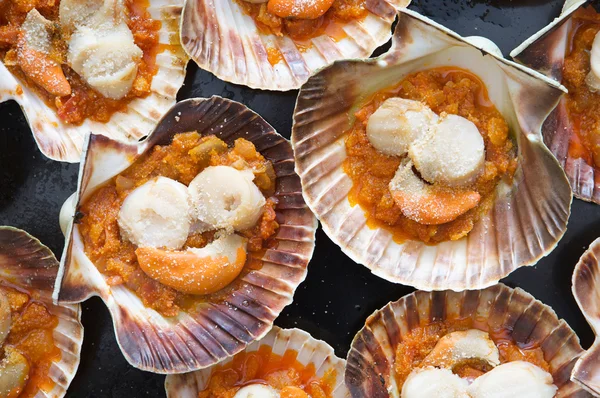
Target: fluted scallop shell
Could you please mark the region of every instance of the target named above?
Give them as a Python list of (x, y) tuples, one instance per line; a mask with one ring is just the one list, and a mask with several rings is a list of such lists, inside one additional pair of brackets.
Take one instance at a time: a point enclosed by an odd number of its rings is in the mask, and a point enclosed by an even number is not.
[(571, 372), (578, 358), (583, 352), (577, 336), (564, 320), (559, 320), (554, 311), (521, 289), (511, 289), (501, 283), (486, 289), (460, 292), (446, 291), (429, 292), (417, 291), (387, 305), (373, 313), (367, 320), (365, 325), (355, 336), (348, 354), (345, 377), (346, 383), (353, 397), (399, 397), (400, 393), (393, 379), (396, 346), (403, 340), (403, 335), (417, 327), (450, 319), (471, 319), (487, 324), (490, 330), (504, 329), (511, 331), (510, 336), (515, 342), (531, 346), (538, 346), (543, 350), (544, 358), (549, 364), (554, 383), (558, 388), (557, 397), (586, 397), (591, 396), (578, 385), (570, 381)]
[[(85, 147), (80, 170), (78, 189), (74, 202), (65, 204), (71, 207), (71, 217), (67, 231), (67, 240), (61, 263), (61, 272), (55, 288), (54, 297), (61, 302), (80, 302), (94, 295), (101, 297), (107, 305), (113, 320), (117, 341), (126, 359), (137, 368), (158, 373), (183, 373), (210, 366), (242, 350), (250, 343), (264, 336), (270, 329), (274, 320), (285, 306), (291, 303), (295, 289), (305, 278), (308, 264), (313, 252), (317, 222), (303, 200), (299, 178), (294, 171), (293, 154), (290, 144), (258, 115), (239, 103), (215, 96), (209, 99), (193, 99), (182, 101), (169, 110), (152, 134), (143, 142), (129, 144), (117, 142), (100, 135), (91, 135)], [(168, 143), (175, 134), (196, 130), (201, 134), (213, 134), (230, 144), (236, 139), (242, 137), (253, 142), (259, 152), (272, 162), (277, 178), (275, 195), (279, 201), (275, 211), (280, 227), (275, 236), (276, 246), (265, 251), (262, 257), (263, 267), (259, 270), (252, 271), (242, 278), (243, 284), (218, 303), (208, 303), (195, 310), (168, 318), (145, 306), (136, 294), (123, 286), (109, 286), (102, 275), (85, 254), (78, 225), (73, 223), (73, 203), (77, 208), (98, 186), (127, 168), (140, 156), (155, 145)]]
[[(329, 369), (335, 369), (336, 377), (332, 392), (332, 398), (344, 398), (350, 396), (344, 382), (344, 374), (346, 361), (335, 356), (333, 348), (325, 342), (314, 338), (308, 333), (299, 329), (284, 329), (274, 326), (272, 330), (262, 339), (251, 344), (243, 351), (248, 352), (255, 352), (262, 346), (271, 346), (273, 354), (282, 355), (288, 350), (294, 350), (298, 352), (297, 358), (300, 363), (306, 366), (314, 364), (317, 377), (322, 377)], [(213, 368), (207, 368), (195, 372), (178, 375), (167, 375), (165, 383), (168, 398), (197, 398), (199, 393), (206, 388), (212, 374)], [(230, 359), (221, 363), (226, 365)]]
[(572, 379), (580, 384), (596, 396), (600, 396), (600, 239), (596, 239), (582, 256), (575, 268), (572, 283), (572, 290), (575, 298), (584, 316), (596, 335), (596, 340), (590, 349), (577, 361), (572, 375)]
[(36, 94), (18, 79), (0, 61), (0, 103), (12, 99), (19, 103), (28, 121), (36, 142), (42, 153), (50, 159), (71, 162), (79, 162), (85, 142), (86, 135), (92, 132), (122, 141), (136, 141), (150, 132), (169, 108), (175, 104), (177, 92), (183, 83), (188, 58), (180, 46), (178, 32), (178, 25), (183, 5), (183, 0), (149, 0), (147, 10), (153, 19), (158, 20), (162, 23), (159, 33), (159, 45), (161, 50), (156, 57), (157, 72), (152, 81), (150, 95), (132, 100), (124, 110), (114, 113), (106, 124), (87, 119), (80, 125), (65, 124), (60, 121), (54, 109), (49, 108)]
[[(573, 138), (575, 134), (569, 119), (566, 107), (566, 101), (564, 97), (544, 125), (542, 131), (545, 142), (564, 169), (576, 197), (583, 200), (600, 204), (600, 171), (582, 158), (576, 158), (569, 155), (569, 149), (574, 143)], [(574, 12), (589, 1), (579, 0), (575, 1), (569, 0), (564, 5), (561, 15), (550, 24), (528, 39), (521, 45), (511, 52), (511, 56), (517, 61), (537, 70), (558, 81), (562, 81), (562, 72), (569, 41), (569, 32), (572, 26), (571, 17)]]
[(51, 391), (38, 391), (35, 396), (56, 398), (64, 396), (69, 385), (74, 377), (80, 362), (80, 354), (83, 337), (83, 327), (80, 322), (81, 310), (79, 305), (55, 305), (52, 300), (52, 293), (59, 265), (57, 260), (50, 250), (36, 239), (24, 231), (12, 227), (0, 226), (0, 279), (30, 292), (35, 291), (39, 298), (47, 307), (49, 311), (59, 319), (58, 324), (54, 330), (53, 337), (57, 346), (61, 351), (61, 357), (50, 369), (50, 377), (55, 384)]
[[(313, 72), (339, 59), (362, 58), (370, 56), (375, 49), (389, 40), (397, 9), (408, 6), (411, 0), (366, 0), (366, 7), (369, 12), (367, 17), (361, 21), (353, 21), (342, 26), (346, 37), (340, 39), (331, 37), (326, 34), (311, 39), (312, 47), (306, 50), (306, 44), (297, 43), (287, 36), (280, 37), (259, 32), (252, 18), (244, 13), (234, 0), (187, 0), (184, 9), (181, 21), (181, 42), (185, 50), (200, 68), (207, 70), (223, 80), (260, 89), (285, 91), (299, 88)], [(269, 61), (266, 53), (269, 48), (277, 49), (282, 55), (283, 59), (273, 66)]]
[[(324, 231), (353, 260), (368, 267), (375, 274), (390, 281), (414, 286), (423, 290), (472, 289), (490, 286), (521, 266), (533, 264), (552, 250), (565, 232), (572, 196), (567, 180), (559, 165), (542, 142), (540, 130), (543, 121), (556, 104), (562, 92), (555, 83), (539, 74), (498, 57), (499, 49), (484, 38), (463, 38), (415, 12), (402, 9), (390, 52), (375, 60), (338, 62), (312, 76), (300, 91), (294, 114), (292, 141), (296, 159), (296, 170), (301, 177), (305, 199), (322, 224)], [(347, 196), (353, 182), (343, 171), (342, 164), (346, 157), (345, 138), (355, 106), (372, 93), (395, 84), (408, 74), (419, 70), (452, 65), (469, 70), (480, 77), (487, 86), (490, 98), (506, 119), (518, 145), (519, 165), (512, 186), (502, 183), (498, 186), (493, 209), (481, 218), (467, 237), (431, 246), (417, 241), (394, 242), (391, 233), (383, 229), (371, 229), (360, 206), (351, 206)]]

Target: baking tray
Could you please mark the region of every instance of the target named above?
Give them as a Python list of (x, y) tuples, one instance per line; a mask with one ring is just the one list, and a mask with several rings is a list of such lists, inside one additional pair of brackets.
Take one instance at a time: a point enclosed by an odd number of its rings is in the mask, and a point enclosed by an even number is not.
[[(413, 291), (410, 287), (393, 284), (374, 276), (364, 267), (353, 262), (319, 229), (315, 253), (309, 265), (308, 277), (297, 290), (292, 304), (285, 309), (275, 323), (282, 327), (298, 327), (331, 344), (339, 357), (345, 357), (353, 337), (370, 314), (387, 303)], [(47, 159), (37, 149), (24, 116), (16, 103), (12, 101), (0, 104), (0, 223), (25, 229), (47, 245), (60, 257), (64, 241), (58, 225), (58, 215), (62, 202), (76, 189), (78, 165), (55, 162)], [(164, 397), (164, 376), (139, 371), (128, 365), (117, 346), (109, 313), (99, 298), (93, 298), (82, 304), (85, 334), (79, 370), (67, 393), (67, 397)], [(588, 348), (593, 340), (593, 334), (579, 310), (571, 293), (571, 276), (575, 264), (588, 245), (600, 235), (600, 206), (574, 200), (567, 232), (555, 250), (535, 266), (521, 268), (502, 281), (512, 287), (521, 287), (553, 308), (560, 317), (565, 319), (580, 337), (583, 347)], [(410, 7), (465, 36), (478, 35), (485, 36), (496, 42), (505, 55), (527, 38), (558, 16), (562, 5), (562, 0), (491, 0), (485, 1), (451, 0), (413, 1)], [(218, 95), (241, 102), (260, 114), (284, 136), (290, 138), (292, 114), (297, 92), (280, 93), (260, 91), (225, 83), (190, 63), (185, 83), (177, 99)]]

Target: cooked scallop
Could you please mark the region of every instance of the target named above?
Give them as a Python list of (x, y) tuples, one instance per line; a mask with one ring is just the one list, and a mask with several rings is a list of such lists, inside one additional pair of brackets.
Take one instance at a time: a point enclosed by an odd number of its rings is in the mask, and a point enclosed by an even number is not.
[(413, 370), (404, 382), (401, 393), (401, 398), (469, 398), (466, 392), (468, 385), (467, 381), (454, 374), (449, 369), (441, 369), (433, 367), (421, 368)]
[(594, 38), (592, 46), (590, 53), (590, 66), (591, 70), (586, 77), (585, 81), (590, 91), (595, 92), (600, 90), (600, 31)]
[(436, 123), (438, 116), (422, 102), (395, 97), (390, 98), (383, 102), (375, 112), (369, 117), (366, 128), (367, 136), (371, 144), (380, 152), (387, 155), (400, 156), (407, 154), (410, 144), (424, 137), (432, 125)]
[(461, 361), (471, 359), (476, 359), (484, 361), (492, 366), (496, 366), (500, 364), (499, 353), (497, 346), (490, 338), (488, 333), (475, 329), (453, 332), (444, 336), (439, 340), (434, 348), (423, 361), (422, 366), (433, 366), (447, 368), (451, 369), (456, 364)]
[(158, 177), (149, 181), (130, 192), (124, 201), (119, 212), (118, 221), (122, 236), (139, 247), (149, 247), (175, 249), (181, 248), (186, 241), (190, 230), (191, 221), (189, 197), (186, 186), (174, 180), (164, 177)]
[(525, 361), (515, 361), (503, 364), (495, 368), (489, 372), (477, 378), (468, 388), (469, 395), (473, 398), (512, 398), (516, 397), (539, 398), (553, 398), (558, 388), (553, 383), (552, 375), (537, 366)]
[(10, 347), (6, 347), (4, 350), (4, 357), (0, 363), (0, 397), (10, 397), (14, 391), (21, 390), (24, 388), (29, 376), (29, 371), (30, 367), (26, 358), (14, 348)]
[(197, 219), (205, 223), (214, 229), (233, 229), (238, 231), (250, 228), (254, 226), (262, 214), (263, 207), (266, 201), (262, 193), (253, 182), (254, 176), (251, 170), (241, 171), (229, 166), (210, 166), (197, 175), (189, 185), (189, 191), (192, 199), (193, 213)]
[(415, 166), (423, 178), (430, 183), (441, 183), (453, 186), (465, 186), (473, 182), (482, 171), (485, 160), (485, 148), (483, 139), (476, 125), (467, 119), (457, 115), (445, 114), (432, 127), (425, 139), (416, 141), (410, 146), (409, 155)]
[(276, 390), (271, 387), (267, 385), (259, 384), (251, 384), (244, 387), (237, 391), (233, 398), (279, 398), (280, 394)]

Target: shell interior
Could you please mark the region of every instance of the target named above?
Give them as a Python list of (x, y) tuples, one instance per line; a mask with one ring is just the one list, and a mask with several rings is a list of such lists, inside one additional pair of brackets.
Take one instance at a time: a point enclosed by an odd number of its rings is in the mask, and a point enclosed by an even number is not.
[[(262, 346), (266, 345), (271, 347), (274, 354), (282, 355), (288, 350), (294, 350), (298, 352), (297, 360), (304, 365), (313, 364), (316, 370), (316, 377), (322, 377), (329, 369), (335, 369), (336, 377), (331, 396), (333, 398), (342, 398), (350, 396), (343, 379), (346, 361), (335, 356), (333, 348), (323, 341), (315, 339), (309, 334), (299, 329), (284, 329), (274, 326), (272, 330), (262, 339), (251, 344), (243, 351), (248, 352), (256, 351)], [(168, 375), (165, 382), (167, 397), (176, 398), (195, 398), (206, 388), (211, 376), (213, 369), (207, 368), (195, 372), (178, 375)], [(226, 360), (222, 364), (227, 364), (231, 360)]]
[(52, 293), (59, 264), (50, 250), (36, 239), (24, 231), (12, 227), (0, 226), (0, 279), (27, 291), (39, 293), (39, 300), (43, 302), (51, 313), (58, 317), (59, 321), (53, 332), (53, 337), (56, 345), (61, 351), (61, 358), (50, 367), (50, 377), (55, 383), (51, 391), (38, 390), (35, 396), (52, 397), (63, 397), (77, 370), (80, 360), (80, 354), (83, 337), (83, 327), (80, 321), (81, 315), (81, 309), (79, 305), (55, 305), (52, 300)]
[[(576, 142), (574, 129), (569, 119), (565, 98), (563, 97), (542, 128), (544, 141), (564, 169), (575, 196), (580, 199), (600, 204), (600, 186), (597, 181), (599, 177), (598, 169), (582, 158), (571, 156), (569, 149)], [(548, 76), (558, 81), (562, 81), (563, 68), (572, 24), (572, 14), (588, 1), (576, 0), (578, 1), (567, 1), (564, 6), (562, 14), (546, 27), (531, 37), (511, 52), (511, 56), (517, 61), (543, 73)]]
[(600, 263), (600, 239), (596, 239), (582, 256), (575, 268), (572, 283), (572, 290), (579, 307), (596, 335), (596, 340), (592, 347), (577, 361), (572, 375), (572, 379), (580, 384), (595, 395), (600, 397)]
[(575, 333), (563, 320), (559, 320), (551, 308), (543, 304), (521, 289), (513, 289), (501, 284), (483, 290), (458, 292), (447, 291), (429, 292), (418, 291), (388, 304), (375, 312), (368, 318), (364, 327), (358, 332), (353, 341), (348, 356), (345, 376), (346, 384), (353, 397), (400, 397), (400, 392), (394, 378), (395, 349), (402, 340), (404, 334), (417, 327), (450, 319), (462, 319), (485, 320), (491, 330), (506, 329), (512, 331), (511, 336), (516, 342), (540, 347), (544, 353), (544, 359), (548, 362), (555, 384), (558, 388), (557, 397), (577, 397), (590, 396), (578, 385), (570, 381), (570, 374), (577, 359), (583, 351)]
[(60, 121), (55, 110), (47, 106), (36, 93), (21, 82), (0, 62), (0, 103), (12, 99), (19, 103), (28, 121), (35, 139), (41, 152), (50, 159), (69, 162), (79, 162), (86, 137), (90, 132), (105, 135), (116, 140), (125, 141), (136, 141), (150, 132), (159, 120), (176, 101), (177, 92), (183, 83), (188, 58), (180, 46), (178, 32), (178, 23), (182, 11), (183, 1), (149, 0), (148, 11), (153, 19), (161, 22), (158, 45), (161, 50), (156, 56), (157, 73), (153, 77), (150, 95), (134, 99), (121, 111), (114, 113), (108, 122), (103, 123), (87, 119), (80, 125), (67, 124)]
[[(397, 9), (408, 6), (410, 0), (370, 0), (366, 2), (366, 7), (369, 12), (364, 20), (349, 22), (343, 26), (344, 37), (340, 39), (323, 34), (310, 40), (311, 46), (307, 47), (306, 43), (297, 43), (288, 37), (261, 33), (250, 16), (244, 14), (239, 5), (233, 0), (187, 0), (181, 21), (181, 42), (185, 50), (200, 68), (207, 70), (223, 80), (260, 89), (285, 91), (299, 88), (313, 72), (339, 59), (362, 58), (370, 56), (375, 49), (389, 40), (391, 27), (396, 15)], [(282, 59), (273, 65), (269, 62), (268, 53), (271, 49), (281, 54)]]
[(105, 302), (112, 316), (117, 340), (127, 360), (137, 368), (158, 373), (183, 373), (210, 366), (244, 349), (249, 343), (264, 336), (270, 329), (274, 320), (284, 307), (291, 302), (296, 287), (304, 280), (314, 247), (316, 220), (303, 201), (299, 178), (294, 172), (291, 145), (259, 116), (241, 104), (218, 97), (207, 99), (193, 99), (180, 102), (168, 112), (151, 135), (145, 140), (136, 144), (121, 143), (99, 135), (92, 135), (86, 145), (80, 171), (78, 191), (74, 200), (68, 200), (66, 206), (78, 206), (100, 185), (127, 168), (142, 154), (157, 144), (167, 144), (176, 133), (197, 131), (201, 134), (213, 134), (230, 144), (240, 137), (252, 141), (260, 153), (272, 162), (277, 177), (275, 197), (279, 200), (276, 211), (280, 227), (275, 236), (276, 246), (265, 251), (261, 258), (263, 265), (261, 269), (252, 271), (241, 279), (242, 283), (218, 303), (204, 303), (175, 317), (168, 318), (145, 306), (136, 294), (123, 286), (108, 286), (104, 277), (86, 256), (78, 226), (73, 221), (74, 208), (70, 208), (71, 218), (67, 231), (67, 240), (61, 263), (61, 272), (55, 288), (54, 298), (62, 302), (80, 302), (94, 295), (100, 296)]
[[(410, 285), (422, 289), (472, 289), (490, 286), (520, 266), (532, 264), (551, 251), (565, 232), (572, 196), (564, 174), (541, 140), (540, 128), (543, 121), (556, 104), (562, 92), (555, 83), (534, 72), (496, 56), (497, 48), (482, 39), (465, 39), (410, 10), (401, 10), (390, 52), (375, 60), (338, 62), (312, 76), (301, 89), (294, 114), (292, 141), (296, 158), (296, 169), (302, 180), (304, 196), (308, 204), (320, 220), (326, 233), (353, 260), (370, 268), (373, 273), (390, 281)], [(519, 165), (512, 185), (498, 184), (493, 209), (481, 218), (467, 237), (431, 246), (415, 241), (396, 242), (389, 231), (367, 227), (364, 213), (360, 206), (352, 207), (347, 197), (353, 182), (341, 168), (346, 156), (345, 133), (351, 126), (353, 113), (365, 98), (400, 81), (407, 74), (437, 66), (455, 66), (469, 70), (481, 78), (487, 87), (490, 98), (506, 120), (517, 144)], [(539, 197), (548, 199), (541, 204)]]

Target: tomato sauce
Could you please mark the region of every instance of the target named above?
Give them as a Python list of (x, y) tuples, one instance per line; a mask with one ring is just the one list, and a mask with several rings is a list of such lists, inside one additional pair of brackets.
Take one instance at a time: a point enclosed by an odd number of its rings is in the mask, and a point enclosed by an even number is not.
[[(492, 208), (495, 187), (501, 179), (511, 181), (517, 166), (516, 149), (510, 137), (507, 123), (489, 99), (485, 85), (478, 77), (468, 71), (455, 68), (436, 68), (409, 75), (397, 85), (377, 93), (365, 101), (355, 114), (354, 124), (347, 134), (346, 143), (347, 157), (343, 164), (343, 170), (354, 182), (348, 197), (352, 205), (360, 205), (366, 214), (368, 227), (383, 228), (393, 233), (394, 241), (400, 243), (408, 239), (418, 240), (429, 243), (460, 239), (469, 233), (482, 214)], [(371, 145), (366, 133), (366, 126), (369, 118), (385, 100), (392, 97), (399, 97), (420, 101), (428, 106), (437, 114), (444, 112), (465, 117), (476, 125), (483, 137), (486, 153), (484, 170), (471, 188), (481, 194), (481, 200), (477, 206), (450, 222), (438, 225), (425, 225), (405, 217), (393, 199), (388, 187), (401, 162), (401, 157), (383, 155)]]
[(35, 396), (38, 389), (48, 392), (54, 387), (54, 381), (49, 377), (51, 365), (61, 359), (61, 350), (54, 344), (53, 331), (59, 321), (57, 317), (49, 312), (45, 304), (23, 291), (14, 287), (2, 285), (0, 289), (7, 297), (10, 305), (12, 322), (10, 331), (2, 348), (10, 347), (15, 349), (26, 358), (29, 364), (29, 377), (22, 392), (13, 391), (10, 396), (29, 397)]
[(212, 373), (205, 390), (199, 393), (198, 398), (232, 398), (240, 388), (250, 384), (264, 384), (279, 390), (282, 398), (331, 398), (337, 375), (334, 369), (327, 370), (320, 379), (316, 374), (314, 363), (304, 367), (297, 359), (298, 351), (287, 349), (282, 356), (273, 353), (271, 347), (263, 345), (256, 351), (237, 354), (229, 363), (216, 366)]
[[(201, 137), (197, 132), (176, 135), (171, 144), (155, 147), (126, 170), (93, 193), (80, 209), (83, 216), (79, 225), (87, 256), (106, 277), (108, 285), (124, 285), (138, 294), (146, 306), (154, 309), (165, 316), (175, 316), (178, 312), (200, 301), (217, 301), (237, 286), (236, 281), (253, 269), (259, 269), (262, 265), (260, 258), (265, 249), (273, 246), (271, 239), (279, 227), (276, 218), (275, 207), (278, 201), (273, 196), (275, 188), (275, 174), (271, 163), (258, 153), (252, 143), (243, 139), (237, 139), (231, 149), (222, 141), (214, 136)], [(140, 268), (136, 254), (136, 246), (121, 237), (118, 221), (118, 214), (124, 200), (132, 190), (157, 176), (167, 177), (188, 185), (205, 167), (225, 165), (241, 169), (252, 168), (255, 174), (254, 182), (267, 199), (262, 216), (254, 227), (239, 233), (248, 239), (248, 255), (244, 269), (238, 279), (219, 292), (203, 296), (194, 296), (182, 293), (151, 278)], [(184, 248), (201, 248), (214, 240), (214, 231), (190, 234)]]
[(158, 33), (161, 28), (161, 22), (153, 19), (147, 11), (149, 5), (148, 0), (125, 0), (128, 27), (132, 32), (135, 44), (144, 52), (138, 66), (138, 71), (131, 90), (125, 97), (118, 100), (106, 98), (86, 84), (84, 80), (68, 66), (66, 61), (68, 44), (61, 36), (60, 28), (56, 31), (53, 39), (55, 51), (50, 56), (61, 65), (64, 73), (71, 86), (72, 94), (64, 97), (55, 96), (44, 90), (24, 74), (18, 63), (16, 54), (20, 26), (26, 18), (28, 12), (35, 8), (47, 19), (58, 23), (59, 0), (2, 0), (0, 4), (0, 58), (7, 68), (39, 96), (50, 107), (56, 111), (59, 119), (65, 123), (78, 125), (88, 118), (100, 122), (107, 122), (114, 113), (125, 109), (132, 100), (150, 95), (152, 79), (158, 70), (155, 60), (160, 48), (158, 41)]

